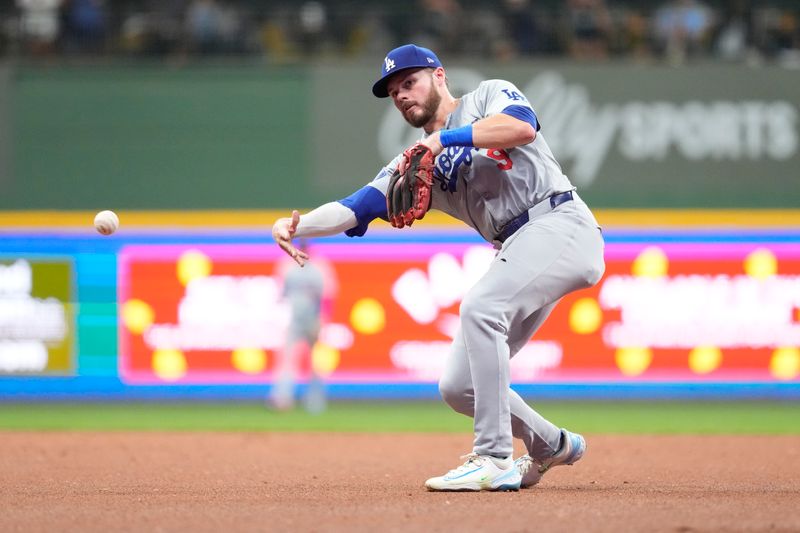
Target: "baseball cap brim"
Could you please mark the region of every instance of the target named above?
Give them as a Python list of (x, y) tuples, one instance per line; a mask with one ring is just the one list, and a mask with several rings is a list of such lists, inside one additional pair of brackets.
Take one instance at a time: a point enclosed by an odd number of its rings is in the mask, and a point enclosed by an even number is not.
[(395, 70), (375, 83), (372, 88), (373, 95), (379, 98), (386, 98), (389, 96), (388, 91), (388, 83), (391, 77), (399, 73), (413, 69), (428, 68), (428, 65), (413, 65), (415, 66), (410, 66), (400, 69)]

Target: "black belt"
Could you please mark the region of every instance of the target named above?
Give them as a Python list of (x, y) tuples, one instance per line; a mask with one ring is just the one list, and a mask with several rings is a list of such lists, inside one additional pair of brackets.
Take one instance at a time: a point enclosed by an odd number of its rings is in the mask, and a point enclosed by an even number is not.
[[(500, 232), (497, 236), (495, 240), (502, 243), (506, 240), (529, 221), (529, 210), (527, 210), (522, 213), (504, 225)], [(548, 199), (552, 210), (553, 209), (566, 202), (573, 200), (573, 195), (572, 191), (567, 191), (551, 195)]]

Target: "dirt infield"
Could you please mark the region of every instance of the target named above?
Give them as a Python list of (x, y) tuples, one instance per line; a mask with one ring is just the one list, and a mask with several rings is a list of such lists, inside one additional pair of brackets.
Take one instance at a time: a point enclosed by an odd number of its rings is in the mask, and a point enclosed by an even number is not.
[(452, 468), (469, 448), (470, 435), (275, 433), (38, 433), (0, 432), (0, 531), (411, 531), (708, 531), (800, 531), (800, 436), (587, 436), (588, 453), (579, 464), (550, 471), (539, 487), (514, 493), (428, 493), (423, 488), (424, 479)]

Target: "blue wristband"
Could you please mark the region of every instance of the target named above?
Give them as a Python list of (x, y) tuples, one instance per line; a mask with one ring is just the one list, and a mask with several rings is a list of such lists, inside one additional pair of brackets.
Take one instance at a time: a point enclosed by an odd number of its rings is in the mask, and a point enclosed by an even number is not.
[(453, 129), (440, 131), (440, 141), (444, 147), (459, 146), (473, 147), (473, 125), (472, 124)]

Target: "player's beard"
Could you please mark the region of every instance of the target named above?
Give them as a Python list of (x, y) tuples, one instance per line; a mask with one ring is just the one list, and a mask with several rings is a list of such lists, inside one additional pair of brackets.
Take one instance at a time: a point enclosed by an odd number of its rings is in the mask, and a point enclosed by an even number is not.
[(414, 114), (408, 112), (407, 110), (403, 112), (404, 119), (411, 125), (416, 128), (420, 128), (429, 123), (434, 117), (441, 102), (441, 96), (432, 83), (428, 96), (424, 102), (416, 104), (416, 107), (421, 108)]

